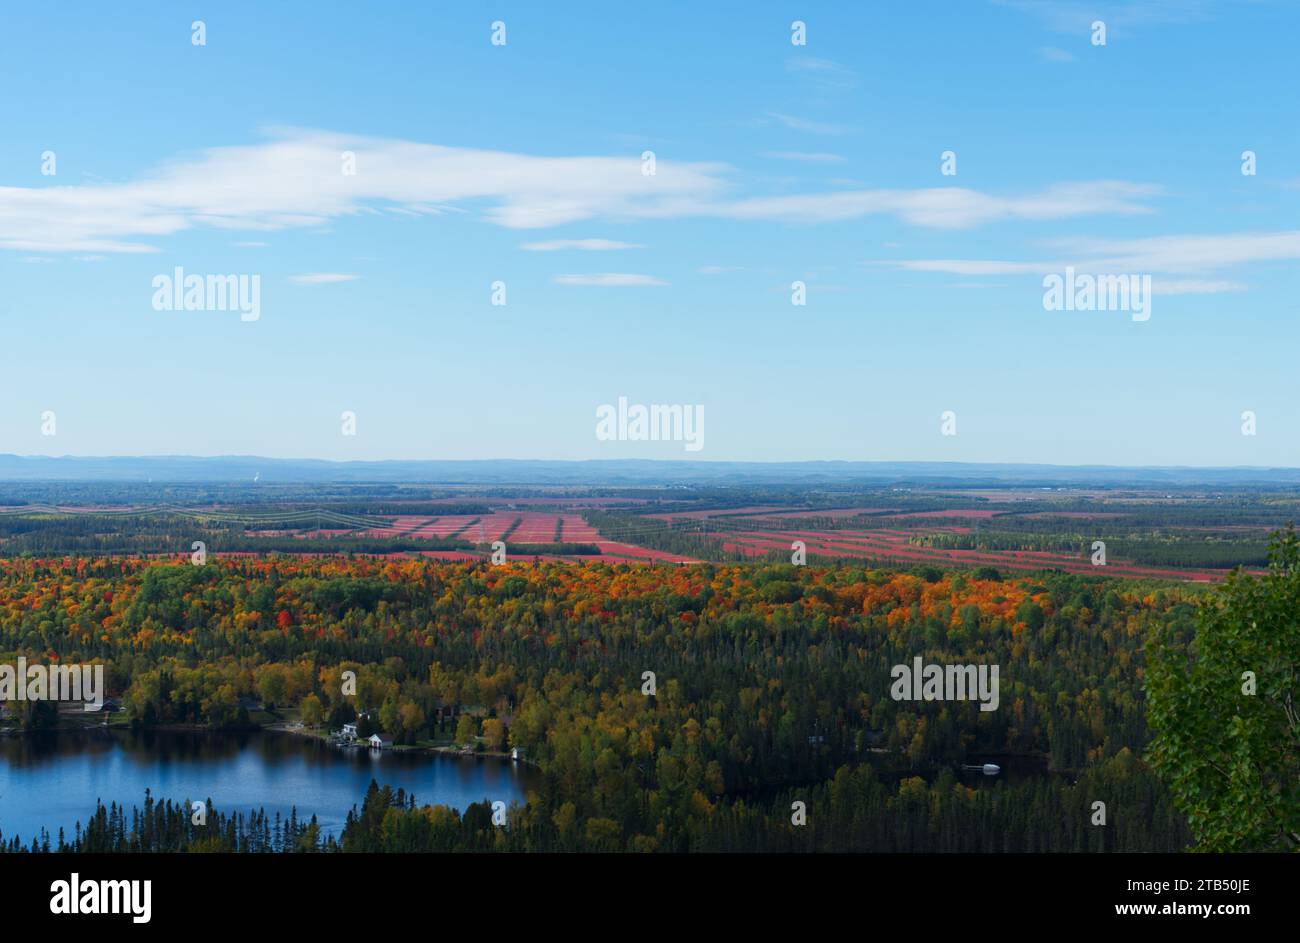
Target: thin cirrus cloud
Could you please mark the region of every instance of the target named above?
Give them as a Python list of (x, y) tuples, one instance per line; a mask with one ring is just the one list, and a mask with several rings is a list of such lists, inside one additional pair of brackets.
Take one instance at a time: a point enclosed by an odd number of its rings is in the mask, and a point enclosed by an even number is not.
[(1055, 47), (1041, 47), (1038, 51), (1038, 55), (1042, 60), (1052, 62), (1062, 63), (1075, 61), (1075, 56), (1068, 51)]
[(768, 112), (768, 117), (782, 124), (789, 129), (816, 134), (833, 135), (842, 135), (850, 132), (854, 129), (844, 125), (812, 120), (777, 112)]
[(796, 195), (742, 200), (714, 208), (717, 215), (740, 219), (772, 219), (795, 223), (836, 222), (876, 214), (891, 214), (910, 224), (930, 228), (958, 229), (1007, 220), (1048, 220), (1106, 213), (1125, 215), (1149, 213), (1152, 209), (1142, 201), (1159, 194), (1158, 187), (1117, 181), (1059, 184), (1033, 194), (1005, 197), (954, 187), (907, 190), (861, 190), (809, 195)]
[(570, 250), (593, 251), (612, 251), (644, 248), (644, 245), (599, 238), (590, 238), (586, 239), (562, 239), (525, 243), (519, 247), (527, 251), (555, 251)]
[(829, 59), (807, 56), (794, 56), (787, 60), (786, 65), (787, 70), (793, 72), (806, 72), (820, 74), (840, 75), (851, 78), (857, 74), (851, 69)]
[(853, 70), (834, 61), (822, 58), (803, 56), (796, 56), (786, 61), (787, 72), (804, 75), (826, 90), (845, 89), (857, 86), (857, 75)]
[[(923, 228), (963, 228), (1006, 219), (1042, 220), (1106, 213), (1130, 214), (1150, 212), (1145, 202), (1159, 191), (1147, 185), (1110, 181), (1061, 184), (1032, 193), (1007, 197), (954, 187), (906, 190), (852, 190), (767, 197), (736, 197), (732, 167), (717, 163), (658, 161), (655, 175), (643, 174), (639, 154), (622, 157), (544, 157), (303, 130), (285, 130), (262, 143), (209, 149), (194, 157), (174, 161), (133, 182), (47, 187), (0, 187), (0, 248), (34, 252), (154, 252), (163, 238), (200, 226), (257, 233), (292, 228), (323, 230), (338, 218), (377, 213), (427, 216), (474, 212), (490, 223), (512, 229), (535, 229), (588, 220), (625, 221), (701, 217), (808, 224), (886, 214)], [(614, 242), (574, 240), (566, 247), (598, 249)], [(355, 174), (344, 174), (344, 153), (355, 156)]]
[(1138, 270), (1187, 273), (1251, 263), (1292, 261), (1300, 259), (1300, 230), (1288, 231), (1156, 236), (1133, 239), (1080, 239), (1056, 240), (1050, 244), (1067, 249), (1076, 254), (1103, 258), (1106, 264), (1119, 265)]
[(1173, 279), (1161, 277), (1152, 279), (1152, 291), (1157, 294), (1168, 295), (1195, 294), (1215, 294), (1227, 292), (1245, 291), (1247, 286), (1238, 282), (1223, 280)]
[(1178, 235), (1125, 239), (1064, 239), (1048, 242), (1062, 254), (1056, 259), (1040, 261), (1018, 261), (975, 259), (920, 259), (889, 261), (877, 263), (900, 270), (966, 276), (1045, 275), (1071, 266), (1082, 272), (1113, 274), (1159, 274), (1152, 282), (1156, 290), (1165, 294), (1210, 294), (1246, 290), (1241, 282), (1223, 278), (1175, 277), (1210, 273), (1243, 265), (1300, 260), (1300, 230), (1279, 232)]
[(617, 273), (603, 273), (599, 274), (568, 274), (555, 276), (553, 280), (557, 284), (569, 286), (609, 287), (638, 287), (667, 285), (667, 281), (645, 274)]
[(1037, 17), (1051, 30), (1086, 36), (1091, 23), (1097, 20), (1105, 22), (1107, 26), (1138, 27), (1181, 24), (1202, 21), (1212, 16), (1216, 0), (1056, 0), (1050, 3), (1039, 0), (992, 0), (997, 5), (1012, 8)]
[(339, 283), (352, 281), (359, 278), (357, 274), (337, 273), (307, 273), (289, 276), (289, 281), (298, 284), (314, 285)]
[[(263, 143), (210, 149), (193, 158), (173, 162), (143, 178), (129, 183), (31, 188), (0, 187), (0, 247), (33, 251), (98, 251), (134, 253), (157, 251), (149, 241), (201, 226), (252, 231), (322, 226), (337, 218), (380, 210), (403, 214), (432, 215), (464, 210), (458, 203), (487, 203), (484, 215), (491, 222), (510, 228), (537, 228), (595, 218), (635, 218), (679, 200), (688, 203), (722, 193), (724, 165), (659, 160), (655, 175), (644, 175), (639, 154), (622, 157), (545, 157), (290, 129)], [(345, 152), (355, 154), (355, 174), (343, 173)]]
[(768, 151), (761, 154), (764, 158), (815, 163), (835, 163), (842, 162), (846, 159), (841, 155), (833, 153), (823, 152), (777, 151)]
[[(1014, 275), (1028, 275), (1036, 278), (1062, 273), (1068, 265), (1079, 272), (1096, 275), (1151, 274), (1103, 260), (1023, 262), (993, 260), (932, 259), (928, 260), (909, 260), (881, 263), (890, 267), (906, 271), (936, 273), (971, 277)], [(1160, 276), (1152, 279), (1152, 292), (1163, 295), (1214, 294), (1247, 290), (1244, 284), (1232, 280), (1183, 279)], [(987, 283), (963, 282), (951, 286), (967, 289), (993, 287)]]
[[(1097, 261), (1065, 262), (1013, 262), (990, 260), (912, 260), (885, 264), (901, 270), (968, 276), (1030, 275), (1036, 278), (1062, 273), (1068, 265), (1082, 274), (1107, 275), (1151, 274)], [(1183, 279), (1161, 276), (1152, 279), (1152, 291), (1162, 295), (1213, 294), (1246, 290), (1246, 286), (1240, 282), (1228, 280)], [(977, 283), (961, 283), (958, 287), (968, 288), (985, 287)]]
[(1077, 239), (1053, 240), (1048, 243), (1062, 253), (1063, 258), (1036, 262), (969, 259), (929, 259), (888, 261), (880, 264), (907, 270), (966, 275), (999, 275), (1044, 272), (1071, 265), (1102, 270), (1137, 272), (1194, 273), (1246, 264), (1300, 260), (1300, 230), (1279, 232), (1157, 236), (1134, 239)]

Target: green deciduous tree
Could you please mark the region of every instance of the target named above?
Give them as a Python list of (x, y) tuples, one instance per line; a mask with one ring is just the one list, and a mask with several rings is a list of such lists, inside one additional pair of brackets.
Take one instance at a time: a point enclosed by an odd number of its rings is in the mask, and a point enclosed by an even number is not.
[(319, 726), (323, 720), (324, 714), (322, 702), (315, 694), (309, 694), (301, 701), (301, 718), (303, 723), (310, 727)]
[(1268, 573), (1259, 578), (1237, 572), (1199, 610), (1193, 633), (1172, 623), (1163, 627), (1148, 648), (1149, 722), (1155, 734), (1148, 756), (1186, 815), (1198, 848), (1213, 851), (1283, 850), (1300, 848), (1300, 727), (1295, 699), (1300, 661), (1300, 543), (1292, 527), (1272, 540)]

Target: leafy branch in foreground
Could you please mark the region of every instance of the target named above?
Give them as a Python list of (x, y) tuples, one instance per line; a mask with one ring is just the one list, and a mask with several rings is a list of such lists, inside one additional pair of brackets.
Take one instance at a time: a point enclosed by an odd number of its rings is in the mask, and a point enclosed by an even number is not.
[(1169, 787), (1179, 808), (1185, 813), (1198, 848), (1207, 851), (1271, 851), (1300, 849), (1300, 727), (1295, 700), (1300, 662), (1300, 542), (1292, 526), (1272, 539), (1268, 574), (1258, 578), (1238, 572), (1231, 575), (1220, 590), (1200, 608), (1194, 633), (1181, 632), (1171, 623), (1162, 627), (1148, 647), (1149, 723), (1155, 734), (1147, 756)]

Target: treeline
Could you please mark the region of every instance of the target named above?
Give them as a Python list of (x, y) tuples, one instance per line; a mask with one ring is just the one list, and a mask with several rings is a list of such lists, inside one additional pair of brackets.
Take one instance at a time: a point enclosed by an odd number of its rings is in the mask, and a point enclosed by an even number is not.
[(1156, 539), (1115, 539), (1106, 541), (1108, 553), (1121, 560), (1142, 564), (1183, 568), (1231, 569), (1237, 567), (1266, 567), (1269, 561), (1268, 541), (1261, 539), (1233, 539), (1219, 535), (1211, 537), (1185, 536)]
[[(729, 830), (763, 829), (780, 836), (796, 791), (814, 808), (817, 785), (876, 764), (884, 777), (933, 777), (973, 754), (1035, 754), (1079, 780), (1125, 751), (1139, 756), (1147, 740), (1141, 683), (1144, 640), (1155, 625), (1190, 625), (1197, 597), (1186, 589), (1057, 573), (1004, 579), (995, 571), (902, 573), (845, 565), (826, 567), (700, 565), (681, 567), (511, 562), (503, 566), (422, 559), (330, 558), (220, 558), (205, 565), (83, 558), (0, 560), (0, 662), (15, 656), (107, 665), (108, 685), (135, 724), (239, 724), (245, 700), (299, 711), (305, 722), (335, 729), (358, 714), (402, 743), (453, 742), (486, 749), (520, 748), (545, 774), (517, 823), (536, 822), (535, 847), (581, 833), (584, 847), (681, 849), (723, 842)], [(892, 668), (918, 657), (928, 664), (1000, 666), (1000, 704), (986, 713), (973, 701), (896, 701), (890, 694)], [(980, 832), (1001, 821), (979, 795), (964, 804), (944, 793), (932, 801)], [(1065, 792), (1050, 789), (1036, 800), (1026, 792), (1004, 812), (1038, 801), (1043, 818), (1074, 816)], [(1156, 817), (1151, 846), (1168, 847), (1183, 835)], [(887, 841), (888, 822), (863, 823), (853, 841)], [(897, 789), (881, 780), (880, 803)]]
[(634, 544), (641, 547), (713, 562), (741, 562), (746, 559), (743, 553), (726, 549), (723, 540), (710, 535), (722, 528), (712, 522), (682, 520), (671, 522), (635, 514), (604, 511), (587, 511), (582, 514), (585, 522), (596, 529), (600, 535), (610, 540)]
[[(315, 525), (269, 519), (252, 524), (193, 518), (162, 512), (138, 514), (77, 514), (12, 514), (0, 515), (0, 552), (7, 556), (38, 556), (65, 553), (87, 555), (130, 554), (190, 554), (194, 541), (203, 541), (209, 553), (340, 553), (379, 554), (434, 550), (470, 550), (475, 546), (469, 539), (392, 537), (371, 536), (361, 527), (348, 528), (349, 532), (314, 538)], [(304, 535), (250, 536), (248, 532), (286, 530)], [(342, 529), (326, 522), (325, 530)]]
[(1235, 539), (1219, 535), (1188, 534), (1136, 537), (1121, 537), (1108, 533), (1111, 524), (1099, 522), (1097, 533), (1090, 535), (1071, 533), (1019, 533), (1003, 531), (973, 530), (968, 533), (944, 533), (921, 535), (908, 539), (912, 545), (941, 549), (985, 551), (1028, 551), (1074, 553), (1082, 559), (1090, 558), (1093, 542), (1099, 540), (1105, 542), (1108, 559), (1115, 562), (1182, 568), (1230, 569), (1239, 566), (1261, 567), (1267, 565), (1269, 557), (1268, 542), (1263, 539)]
[(588, 543), (559, 541), (547, 543), (507, 543), (507, 552), (509, 556), (517, 559), (535, 555), (560, 556), (600, 556), (602, 551), (598, 545)]
[(629, 820), (582, 816), (575, 801), (547, 802), (562, 787), (553, 774), (526, 805), (515, 804), (496, 815), (487, 799), (469, 804), (462, 813), (445, 806), (420, 806), (412, 795), (372, 781), (359, 809), (350, 810), (341, 836), (323, 836), (316, 821), (265, 813), (223, 814), (207, 803), (205, 824), (195, 825), (189, 804), (146, 800), (143, 809), (98, 805), (88, 823), (69, 836), (40, 833), (25, 844), (19, 836), (0, 840), (0, 852), (175, 852), (302, 853), (320, 852), (391, 853), (505, 852), (931, 852), (952, 853), (1085, 852), (1177, 852), (1188, 847), (1187, 826), (1151, 772), (1127, 749), (1114, 757), (1084, 772), (1075, 783), (1060, 776), (970, 788), (946, 768), (929, 783), (918, 775), (885, 782), (871, 765), (843, 766), (824, 782), (785, 791), (770, 800), (725, 797), (714, 803), (698, 803), (680, 818), (671, 796), (673, 781), (649, 795), (645, 808)]
[(79, 821), (70, 836), (61, 828), (55, 837), (44, 829), (25, 843), (21, 836), (0, 837), (0, 852), (15, 853), (27, 852), (36, 853), (63, 852), (104, 854), (192, 852), (197, 853), (296, 853), (338, 850), (334, 838), (324, 838), (314, 816), (307, 820), (299, 819), (295, 808), (286, 819), (277, 813), (273, 817), (261, 809), (247, 813), (224, 813), (215, 809), (209, 800), (204, 804), (202, 824), (196, 824), (193, 806), (189, 802), (156, 801), (147, 789), (143, 806), (133, 806), (129, 811), (115, 802), (107, 806), (100, 801), (84, 826)]
[[(370, 788), (360, 815), (350, 815), (340, 848), (344, 851), (663, 852), (1175, 852), (1187, 849), (1186, 824), (1151, 771), (1126, 749), (1071, 782), (1059, 777), (973, 788), (959, 782), (951, 770), (943, 770), (930, 782), (915, 776), (887, 783), (871, 765), (843, 766), (824, 782), (786, 791), (771, 801), (726, 797), (715, 803), (700, 802), (679, 815), (670, 795), (652, 791), (642, 813), (628, 822), (608, 817), (584, 818), (574, 801), (550, 805), (531, 796), (528, 805), (511, 807), (502, 826), (495, 826), (487, 802), (471, 805), (462, 817), (446, 807), (420, 807), (387, 789)], [(558, 787), (548, 782), (543, 794)]]
[[(367, 515), (430, 514), (459, 515), (489, 512), (479, 492), (467, 494), (464, 490), (426, 485), (329, 482), (298, 483), (266, 481), (224, 482), (66, 481), (6, 481), (0, 508), (13, 508), (25, 505), (46, 505), (88, 507), (123, 507), (177, 505), (187, 507), (209, 507), (227, 512), (324, 507), (342, 513)], [(495, 490), (493, 495), (508, 496), (518, 493), (506, 488)]]

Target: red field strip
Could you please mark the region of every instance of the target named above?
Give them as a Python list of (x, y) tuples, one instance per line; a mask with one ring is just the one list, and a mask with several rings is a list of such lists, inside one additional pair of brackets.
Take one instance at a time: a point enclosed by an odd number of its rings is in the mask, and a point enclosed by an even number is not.
[(751, 532), (727, 532), (727, 548), (756, 557), (777, 549), (788, 551), (793, 540), (803, 540), (809, 553), (831, 556), (882, 558), (943, 566), (960, 565), (964, 566), (983, 565), (1022, 570), (1055, 568), (1081, 574), (1123, 576), (1133, 578), (1155, 578), (1194, 581), (1212, 581), (1224, 578), (1224, 571), (1151, 567), (1111, 560), (1104, 568), (1093, 566), (1088, 559), (1043, 551), (967, 551), (913, 546), (907, 543), (908, 532), (818, 532), (796, 531), (772, 532), (755, 531)]
[[(1204, 582), (1223, 579), (1227, 571), (1146, 566), (1113, 559), (1104, 567), (1095, 567), (1085, 556), (1045, 551), (982, 551), (913, 546), (908, 540), (925, 534), (968, 533), (971, 528), (951, 521), (991, 518), (1005, 510), (987, 508), (895, 513), (866, 506), (817, 511), (766, 506), (646, 514), (654, 522), (675, 519), (697, 522), (703, 535), (719, 538), (725, 550), (752, 557), (790, 553), (792, 541), (803, 540), (810, 555), (932, 565), (943, 568), (985, 565), (1015, 571), (1058, 569), (1080, 574)], [(441, 539), (463, 530), (459, 538), (474, 543), (498, 541), (518, 521), (507, 540), (508, 552), (521, 545), (553, 543), (558, 522), (563, 522), (561, 542), (596, 545), (601, 551), (599, 556), (532, 554), (522, 549), (514, 551), (519, 558), (559, 559), (582, 563), (695, 563), (695, 558), (639, 546), (635, 543), (604, 538), (577, 513), (517, 509), (514, 505), (582, 506), (580, 502), (631, 503), (622, 499), (535, 499), (518, 499), (483, 515), (396, 515), (389, 525), (360, 532), (335, 529), (297, 532), (298, 538), (326, 540), (343, 535)], [(934, 522), (922, 530), (898, 527), (842, 530), (774, 530), (777, 521), (802, 518), (849, 518), (872, 513), (883, 523), (908, 519)], [(412, 551), (436, 559), (459, 560), (483, 559), (482, 554), (463, 550)], [(1116, 516), (1105, 512), (1036, 512), (1033, 517), (1100, 518)], [(250, 536), (276, 536), (269, 532), (250, 532)]]

